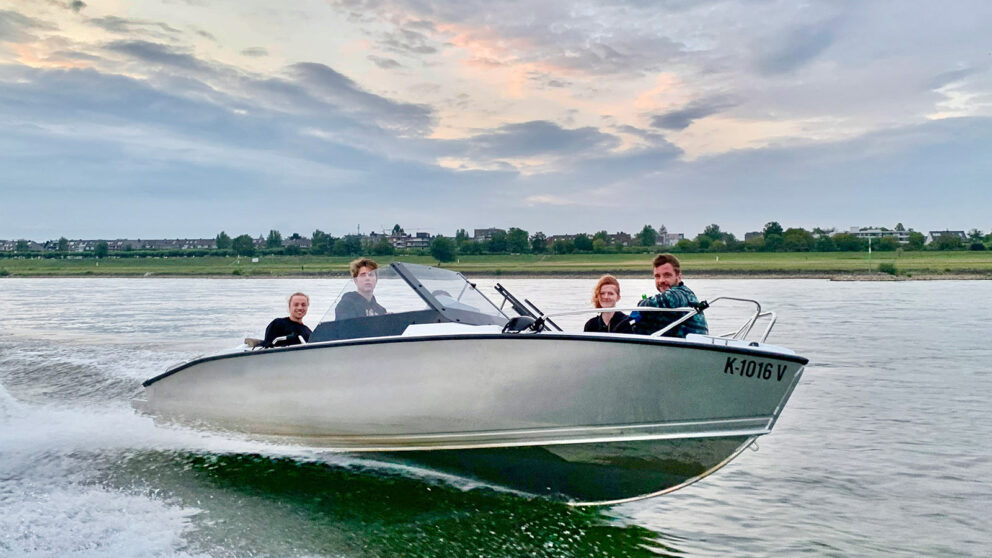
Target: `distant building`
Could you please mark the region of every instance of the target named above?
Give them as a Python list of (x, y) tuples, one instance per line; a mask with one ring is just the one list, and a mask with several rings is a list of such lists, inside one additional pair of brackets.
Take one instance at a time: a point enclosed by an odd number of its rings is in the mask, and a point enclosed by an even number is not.
[[(0, 252), (12, 252), (16, 251), (18, 242), (23, 240), (0, 240)], [(33, 241), (26, 241), (27, 245), (28, 251), (42, 251), (46, 248), (43, 245)]]
[(126, 250), (128, 245), (131, 249), (154, 250), (167, 250), (212, 249), (216, 247), (216, 238), (202, 239), (178, 239), (122, 240), (108, 241), (108, 245), (111, 251), (118, 250)]
[[(633, 239), (630, 234), (623, 232), (618, 232), (613, 234), (607, 234), (606, 239), (609, 245), (614, 246), (631, 246)], [(595, 234), (583, 233), (569, 234), (551, 235), (546, 237), (546, 244), (550, 247), (557, 241), (563, 241), (574, 242), (575, 238), (580, 234), (584, 234), (593, 241)]]
[(400, 234), (377, 233), (373, 232), (368, 235), (368, 245), (373, 245), (384, 237), (395, 249), (418, 248), (429, 248), (432, 237), (428, 232), (418, 232), (412, 235), (404, 233)]
[(496, 228), (488, 228), (484, 229), (474, 229), (473, 240), (479, 242), (487, 241), (491, 240), (493, 236), (496, 232), (505, 233), (506, 231), (502, 229)]
[(392, 245), (397, 249), (416, 248), (430, 248), (431, 234), (424, 232), (418, 232), (413, 235), (406, 234), (398, 235), (392, 235), (388, 237)]
[(563, 234), (559, 235), (550, 235), (546, 237), (546, 243), (549, 248), (552, 245), (557, 241), (565, 241), (574, 242), (574, 240), (577, 235), (573, 234)]
[[(110, 240), (100, 239), (68, 239), (68, 252), (87, 252), (94, 251), (99, 243), (106, 242), (109, 251), (146, 250), (179, 250), (202, 249), (212, 249), (217, 246), (214, 238), (208, 239), (114, 239)], [(58, 241), (49, 241), (46, 245), (46, 250), (57, 250)]]
[(656, 244), (661, 246), (670, 247), (674, 246), (681, 240), (685, 238), (684, 233), (666, 233), (657, 235)]
[(885, 229), (867, 228), (851, 227), (848, 233), (862, 239), (877, 239), (885, 237), (893, 237), (901, 244), (908, 244), (910, 231), (906, 230), (900, 231)]
[(955, 236), (959, 238), (963, 242), (967, 241), (968, 237), (964, 231), (959, 231), (946, 230), (942, 231), (930, 231), (927, 235), (925, 240), (925, 244), (929, 244), (942, 236), (948, 235), (949, 236)]
[(301, 236), (296, 233), (288, 238), (284, 239), (282, 244), (284, 248), (285, 247), (294, 246), (303, 249), (307, 249), (311, 248), (312, 244), (311, 238)]
[(413, 236), (407, 235), (406, 240), (406, 247), (411, 248), (429, 248), (432, 238), (430, 234), (426, 232), (416, 232)]
[(630, 246), (633, 240), (630, 234), (623, 232), (619, 232), (614, 234), (609, 234), (607, 237), (610, 244), (614, 246)]
[(765, 234), (761, 231), (755, 231), (751, 232), (746, 232), (744, 237), (744, 241), (746, 242), (752, 239), (757, 238), (763, 238)]

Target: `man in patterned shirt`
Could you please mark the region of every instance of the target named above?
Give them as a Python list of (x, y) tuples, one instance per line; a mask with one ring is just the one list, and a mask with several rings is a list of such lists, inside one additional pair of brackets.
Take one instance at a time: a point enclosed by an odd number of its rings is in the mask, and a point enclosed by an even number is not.
[[(653, 260), (655, 284), (659, 294), (641, 300), (637, 306), (660, 308), (673, 308), (688, 307), (699, 302), (694, 293), (683, 284), (679, 260), (672, 254), (660, 254)], [(651, 334), (680, 319), (684, 314), (677, 312), (634, 312), (631, 316), (634, 320), (634, 333)], [(708, 334), (707, 321), (701, 312), (668, 332), (665, 336), (684, 337), (689, 333)]]

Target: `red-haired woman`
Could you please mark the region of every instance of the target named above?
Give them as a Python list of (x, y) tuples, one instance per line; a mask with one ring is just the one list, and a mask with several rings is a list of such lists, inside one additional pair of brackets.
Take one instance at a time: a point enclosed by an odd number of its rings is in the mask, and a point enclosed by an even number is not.
[[(587, 321), (583, 331), (592, 332), (632, 333), (629, 316), (620, 311), (612, 312), (601, 313)], [(620, 289), (618, 279), (608, 274), (601, 277), (596, 284), (593, 293), (592, 302), (596, 308), (614, 308), (620, 298)]]

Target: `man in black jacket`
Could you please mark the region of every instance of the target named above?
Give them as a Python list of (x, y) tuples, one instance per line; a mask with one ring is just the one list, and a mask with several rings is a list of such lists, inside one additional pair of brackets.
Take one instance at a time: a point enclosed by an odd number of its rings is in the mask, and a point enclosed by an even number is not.
[(378, 280), (378, 264), (373, 260), (366, 258), (360, 258), (351, 262), (350, 271), (357, 290), (343, 295), (335, 308), (335, 320), (383, 315), (387, 313), (386, 309), (377, 302), (373, 293)]
[(265, 337), (262, 343), (264, 347), (275, 347), (293, 345), (308, 342), (312, 332), (302, 321), (308, 310), (309, 304), (309, 297), (300, 291), (291, 295), (288, 302), (290, 316), (275, 319), (266, 327)]

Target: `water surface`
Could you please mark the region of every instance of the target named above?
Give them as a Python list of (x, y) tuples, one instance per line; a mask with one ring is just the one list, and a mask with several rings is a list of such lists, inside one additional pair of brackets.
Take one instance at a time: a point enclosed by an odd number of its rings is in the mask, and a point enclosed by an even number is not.
[[(966, 281), (873, 283), (808, 280), (690, 280), (701, 299), (721, 295), (757, 298), (780, 316), (769, 342), (788, 346), (812, 361), (772, 434), (715, 475), (672, 495), (608, 509), (574, 509), (419, 470), (398, 468), (303, 447), (272, 445), (190, 430), (159, 428), (128, 405), (143, 380), (180, 361), (234, 347), (246, 336), (260, 336), (269, 319), (285, 313), (285, 296), (298, 289), (311, 294), (311, 328), (344, 284), (342, 280), (292, 279), (4, 279), (0, 287), (0, 556), (647, 556), (786, 555), (839, 556), (986, 556), (992, 541), (983, 513), (992, 499), (991, 353), (987, 317), (992, 314), (992, 282)], [(586, 306), (592, 279), (507, 279), (500, 282), (546, 310)], [(653, 287), (649, 279), (622, 281), (622, 302), (633, 303)], [(737, 312), (712, 312), (713, 330), (728, 331)], [(578, 328), (584, 318), (558, 320), (568, 328)]]

